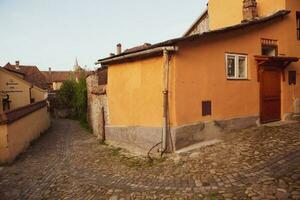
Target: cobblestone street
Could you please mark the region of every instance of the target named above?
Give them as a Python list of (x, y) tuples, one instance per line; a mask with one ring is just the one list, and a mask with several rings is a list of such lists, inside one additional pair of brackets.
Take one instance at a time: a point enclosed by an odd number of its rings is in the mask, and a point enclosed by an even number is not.
[(0, 200), (27, 199), (82, 199), (86, 200), (93, 199), (110, 199), (114, 200), (121, 199), (300, 199), (300, 124), (290, 124), (278, 127), (266, 127), (254, 128), (243, 131), (228, 133), (220, 143), (192, 151), (192, 152), (157, 160), (150, 164), (144, 159), (127, 156), (119, 149), (99, 144), (92, 135), (84, 131), (77, 122), (68, 120), (54, 121), (51, 129), (36, 142), (10, 166), (4, 166), (0, 168)]

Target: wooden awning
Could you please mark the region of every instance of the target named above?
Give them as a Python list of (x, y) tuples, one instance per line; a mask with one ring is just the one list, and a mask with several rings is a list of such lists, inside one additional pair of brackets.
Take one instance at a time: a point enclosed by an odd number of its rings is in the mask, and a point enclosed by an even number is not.
[[(279, 68), (282, 72), (283, 81), (285, 81), (285, 74), (284, 72), (286, 67), (287, 67), (293, 62), (298, 62), (300, 58), (296, 57), (292, 57), (278, 56), (265, 56), (259, 55), (261, 56), (254, 56), (258, 66), (257, 68), (258, 74), (261, 74), (260, 73), (263, 67), (274, 67)], [(260, 81), (260, 75), (259, 75), (258, 76), (258, 81)]]
[(295, 57), (276, 56), (275, 56), (254, 56), (256, 61), (257, 61), (259, 67), (260, 66), (270, 66), (282, 68), (284, 69), (285, 68), (293, 62), (298, 62), (299, 60), (299, 58)]

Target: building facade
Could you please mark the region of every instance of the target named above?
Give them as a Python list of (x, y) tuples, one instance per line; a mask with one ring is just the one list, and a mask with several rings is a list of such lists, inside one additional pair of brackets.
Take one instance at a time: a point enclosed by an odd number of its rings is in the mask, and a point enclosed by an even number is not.
[(48, 109), (48, 104), (45, 99), (47, 96), (47, 92), (41, 88), (27, 81), (26, 78), (33, 78), (25, 76), (29, 75), (17, 71), (5, 68), (0, 68), (0, 164), (10, 163), (31, 144), (31, 141), (36, 139), (51, 126), (51, 121)]
[(147, 149), (161, 143), (161, 149), (173, 151), (191, 144), (211, 138), (220, 131), (227, 129), (243, 128), (262, 123), (290, 119), (299, 112), (300, 85), (300, 63), (298, 62), (300, 54), (300, 2), (293, 0), (257, 0), (233, 0), (221, 5), (221, 0), (210, 0), (208, 4), (209, 26), (210, 31), (165, 41), (135, 52), (123, 53), (99, 60), (98, 63), (108, 68), (107, 99), (108, 97), (109, 124), (106, 124), (106, 138), (123, 142)]
[(21, 73), (17, 73), (13, 71), (8, 70), (4, 68), (0, 68), (0, 90), (1, 94), (0, 97), (1, 99), (0, 112), (2, 112), (15, 109), (36, 102), (44, 100), (47, 96), (47, 92), (44, 90), (23, 79), (23, 77)]

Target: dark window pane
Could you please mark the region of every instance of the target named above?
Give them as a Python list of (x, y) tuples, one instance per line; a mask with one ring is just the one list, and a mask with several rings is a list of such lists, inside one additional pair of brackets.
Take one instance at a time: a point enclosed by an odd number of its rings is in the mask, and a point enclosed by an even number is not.
[(236, 68), (235, 63), (235, 56), (227, 56), (227, 76), (231, 78), (231, 77), (235, 77), (235, 66)]
[(238, 77), (241, 78), (246, 78), (246, 58), (244, 57), (239, 56), (239, 60), (238, 73)]
[(289, 78), (288, 76), (289, 81), (289, 85), (296, 85), (296, 71), (289, 71)]

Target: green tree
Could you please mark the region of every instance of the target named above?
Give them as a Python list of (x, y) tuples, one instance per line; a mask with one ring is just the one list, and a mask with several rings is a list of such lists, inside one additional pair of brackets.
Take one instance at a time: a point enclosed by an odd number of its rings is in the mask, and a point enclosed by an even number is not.
[(85, 77), (85, 70), (81, 70), (76, 72), (75, 76), (68, 80), (64, 82), (58, 94), (59, 100), (61, 103), (63, 107), (70, 109), (73, 111), (72, 116), (79, 120), (83, 123), (86, 123), (87, 119), (86, 115), (87, 109), (87, 87)]
[(76, 81), (72, 79), (68, 80), (66, 80), (62, 85), (58, 93), (58, 97), (60, 102), (63, 107), (69, 108), (73, 108), (74, 106), (75, 97), (76, 87)]
[(81, 73), (78, 79), (78, 82), (76, 83), (74, 107), (76, 110), (76, 114), (80, 121), (86, 121), (87, 103), (87, 87), (84, 73)]

